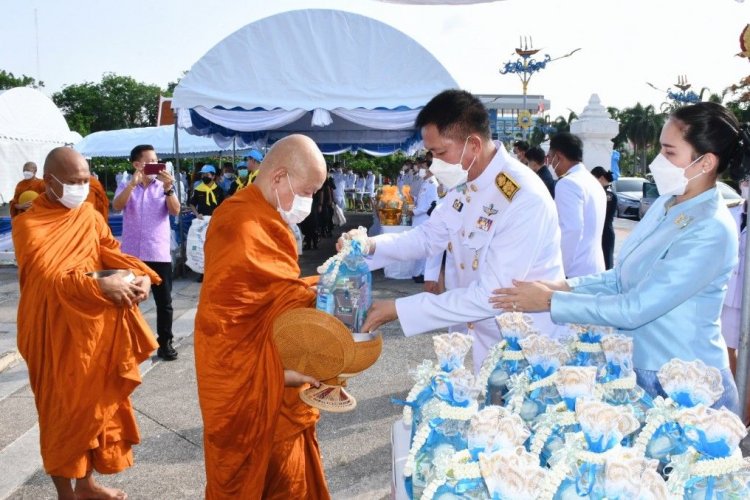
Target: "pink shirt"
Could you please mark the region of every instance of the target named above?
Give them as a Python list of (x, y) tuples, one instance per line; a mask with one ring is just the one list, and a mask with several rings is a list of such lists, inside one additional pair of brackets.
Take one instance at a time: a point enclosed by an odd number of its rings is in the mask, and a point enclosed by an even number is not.
[[(170, 227), (169, 216), (162, 181), (155, 180), (145, 188), (140, 183), (133, 189), (123, 211), (122, 251), (146, 262), (171, 262), (170, 243)], [(115, 198), (126, 188), (128, 183), (120, 183), (115, 194)]]

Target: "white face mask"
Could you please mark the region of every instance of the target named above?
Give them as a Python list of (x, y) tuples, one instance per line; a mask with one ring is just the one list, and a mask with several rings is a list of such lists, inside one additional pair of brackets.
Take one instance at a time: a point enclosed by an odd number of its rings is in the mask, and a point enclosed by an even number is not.
[(457, 164), (450, 164), (438, 158), (434, 158), (430, 170), (436, 178), (438, 182), (444, 186), (448, 191), (456, 187), (466, 183), (468, 179), (468, 173), (471, 169), (476, 161), (476, 156), (472, 162), (468, 169), (464, 170), (462, 162), (468, 140), (467, 136), (461, 156)]
[(685, 170), (701, 159), (703, 154), (684, 168), (679, 167), (675, 165), (660, 152), (648, 167), (652, 173), (660, 195), (674, 195), (679, 196), (684, 194), (689, 182), (703, 174), (703, 171), (688, 179), (685, 175)]
[(61, 204), (70, 209), (78, 208), (87, 199), (89, 192), (89, 183), (69, 185), (61, 182), (57, 177), (52, 174), (50, 174), (53, 178), (63, 186), (63, 193), (62, 197), (57, 197)]
[(277, 190), (276, 193), (278, 206), (277, 208), (283, 219), (288, 224), (297, 224), (303, 221), (311, 212), (312, 204), (313, 200), (312, 197), (303, 197), (294, 193), (288, 174), (287, 175), (287, 179), (294, 197), (291, 208), (287, 211), (282, 208), (279, 196)]
[(419, 169), (418, 173), (418, 177), (423, 179), (424, 178), (426, 177), (426, 169)]
[(157, 176), (156, 174), (148, 174), (147, 177), (150, 181), (156, 180)]
[(28, 180), (34, 177), (34, 173), (30, 171), (24, 171), (23, 174), (23, 178), (27, 180)]

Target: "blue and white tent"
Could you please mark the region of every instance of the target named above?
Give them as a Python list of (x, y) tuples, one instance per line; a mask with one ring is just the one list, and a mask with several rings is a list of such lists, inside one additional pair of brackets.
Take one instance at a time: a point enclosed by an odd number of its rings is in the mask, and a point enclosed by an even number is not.
[(361, 15), (333, 10), (307, 9), (278, 14), (249, 24), (230, 35), (210, 50), (195, 64), (175, 89), (172, 105), (177, 111), (178, 126), (192, 134), (212, 136), (220, 147), (228, 147), (235, 139), (237, 147), (269, 145), (289, 133), (303, 133), (313, 138), (322, 150), (328, 153), (357, 148), (378, 155), (411, 148), (420, 140), (413, 123), (420, 109), (438, 92), (458, 86), (451, 75), (425, 48), (403, 33), (381, 22)]

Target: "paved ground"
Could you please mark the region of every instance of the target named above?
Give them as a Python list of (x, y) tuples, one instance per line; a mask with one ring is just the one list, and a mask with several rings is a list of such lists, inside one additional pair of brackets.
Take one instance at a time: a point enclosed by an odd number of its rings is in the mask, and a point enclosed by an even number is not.
[[(202, 457), (202, 427), (197, 400), (194, 365), (192, 332), (195, 310), (200, 288), (192, 275), (174, 281), (175, 333), (179, 341), (180, 359), (169, 363), (152, 360), (143, 363), (144, 381), (133, 396), (142, 435), (142, 442), (135, 452), (135, 466), (120, 474), (102, 479), (106, 484), (124, 488), (132, 499), (201, 499), (205, 481)], [(324, 414), (318, 426), (318, 431), (328, 483), (334, 499), (386, 499), (390, 492), (390, 426), (402, 410), (391, 403), (391, 397), (403, 398), (412, 385), (407, 370), (432, 355), (430, 335), (405, 339), (397, 323), (384, 327), (384, 349), (381, 358), (371, 369), (349, 381), (349, 391), (359, 400), (355, 412), (343, 414)], [(16, 269), (12, 267), (0, 268), (0, 498), (23, 499), (54, 498), (54, 487), (40, 468), (36, 414), (25, 368), (15, 352), (15, 328), (18, 293)], [(382, 272), (375, 272), (374, 277), (375, 298), (392, 298), (417, 293), (421, 287), (410, 281), (384, 279)], [(317, 266), (333, 253), (333, 239), (323, 240), (319, 250), (307, 252), (300, 259), (304, 274), (313, 274)], [(632, 227), (631, 221), (617, 220), (618, 246)], [(150, 300), (142, 305), (146, 318), (155, 327), (154, 303)], [(364, 216), (349, 216), (350, 223), (365, 224), (369, 222)]]

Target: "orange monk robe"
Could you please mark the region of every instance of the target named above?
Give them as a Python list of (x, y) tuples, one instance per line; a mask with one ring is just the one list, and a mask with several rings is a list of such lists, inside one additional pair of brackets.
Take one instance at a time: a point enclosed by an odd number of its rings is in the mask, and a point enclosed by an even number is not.
[(89, 183), (89, 193), (86, 201), (91, 203), (97, 211), (103, 215), (105, 222), (108, 222), (109, 208), (109, 199), (103, 186), (99, 180), (91, 175)]
[(133, 464), (131, 445), (139, 442), (140, 438), (129, 396), (140, 382), (139, 364), (157, 347), (153, 334), (136, 306), (129, 308), (117, 306), (104, 296), (95, 280), (83, 273), (101, 269), (130, 269), (137, 275), (148, 275), (155, 284), (161, 280), (150, 268), (135, 258), (122, 253), (108, 226), (89, 203), (83, 203), (78, 209), (70, 210), (42, 194), (25, 214), (15, 220), (12, 229), (21, 292), (18, 310), (18, 347), (27, 364), (39, 418), (41, 452), (45, 471), (51, 475), (79, 479), (93, 468), (101, 473), (114, 473)]
[(204, 424), (204, 446), (207, 480), (206, 499), (242, 498), (329, 499), (315, 432), (319, 412), (305, 404), (299, 398), (300, 388), (285, 388), (283, 369), (272, 335), (273, 322), (281, 313), (294, 308), (313, 306), (315, 295), (309, 287), (314, 282), (299, 278), (295, 238), (275, 208), (265, 200), (257, 186), (251, 184), (221, 204), (213, 214), (204, 246), (206, 267), (195, 325), (195, 351), (199, 398)]
[(20, 195), (25, 192), (30, 190), (41, 194), (45, 192), (45, 180), (34, 177), (35, 178), (21, 180), (16, 186), (13, 198), (10, 203), (10, 217), (12, 218), (23, 212), (14, 207), (18, 202)]

